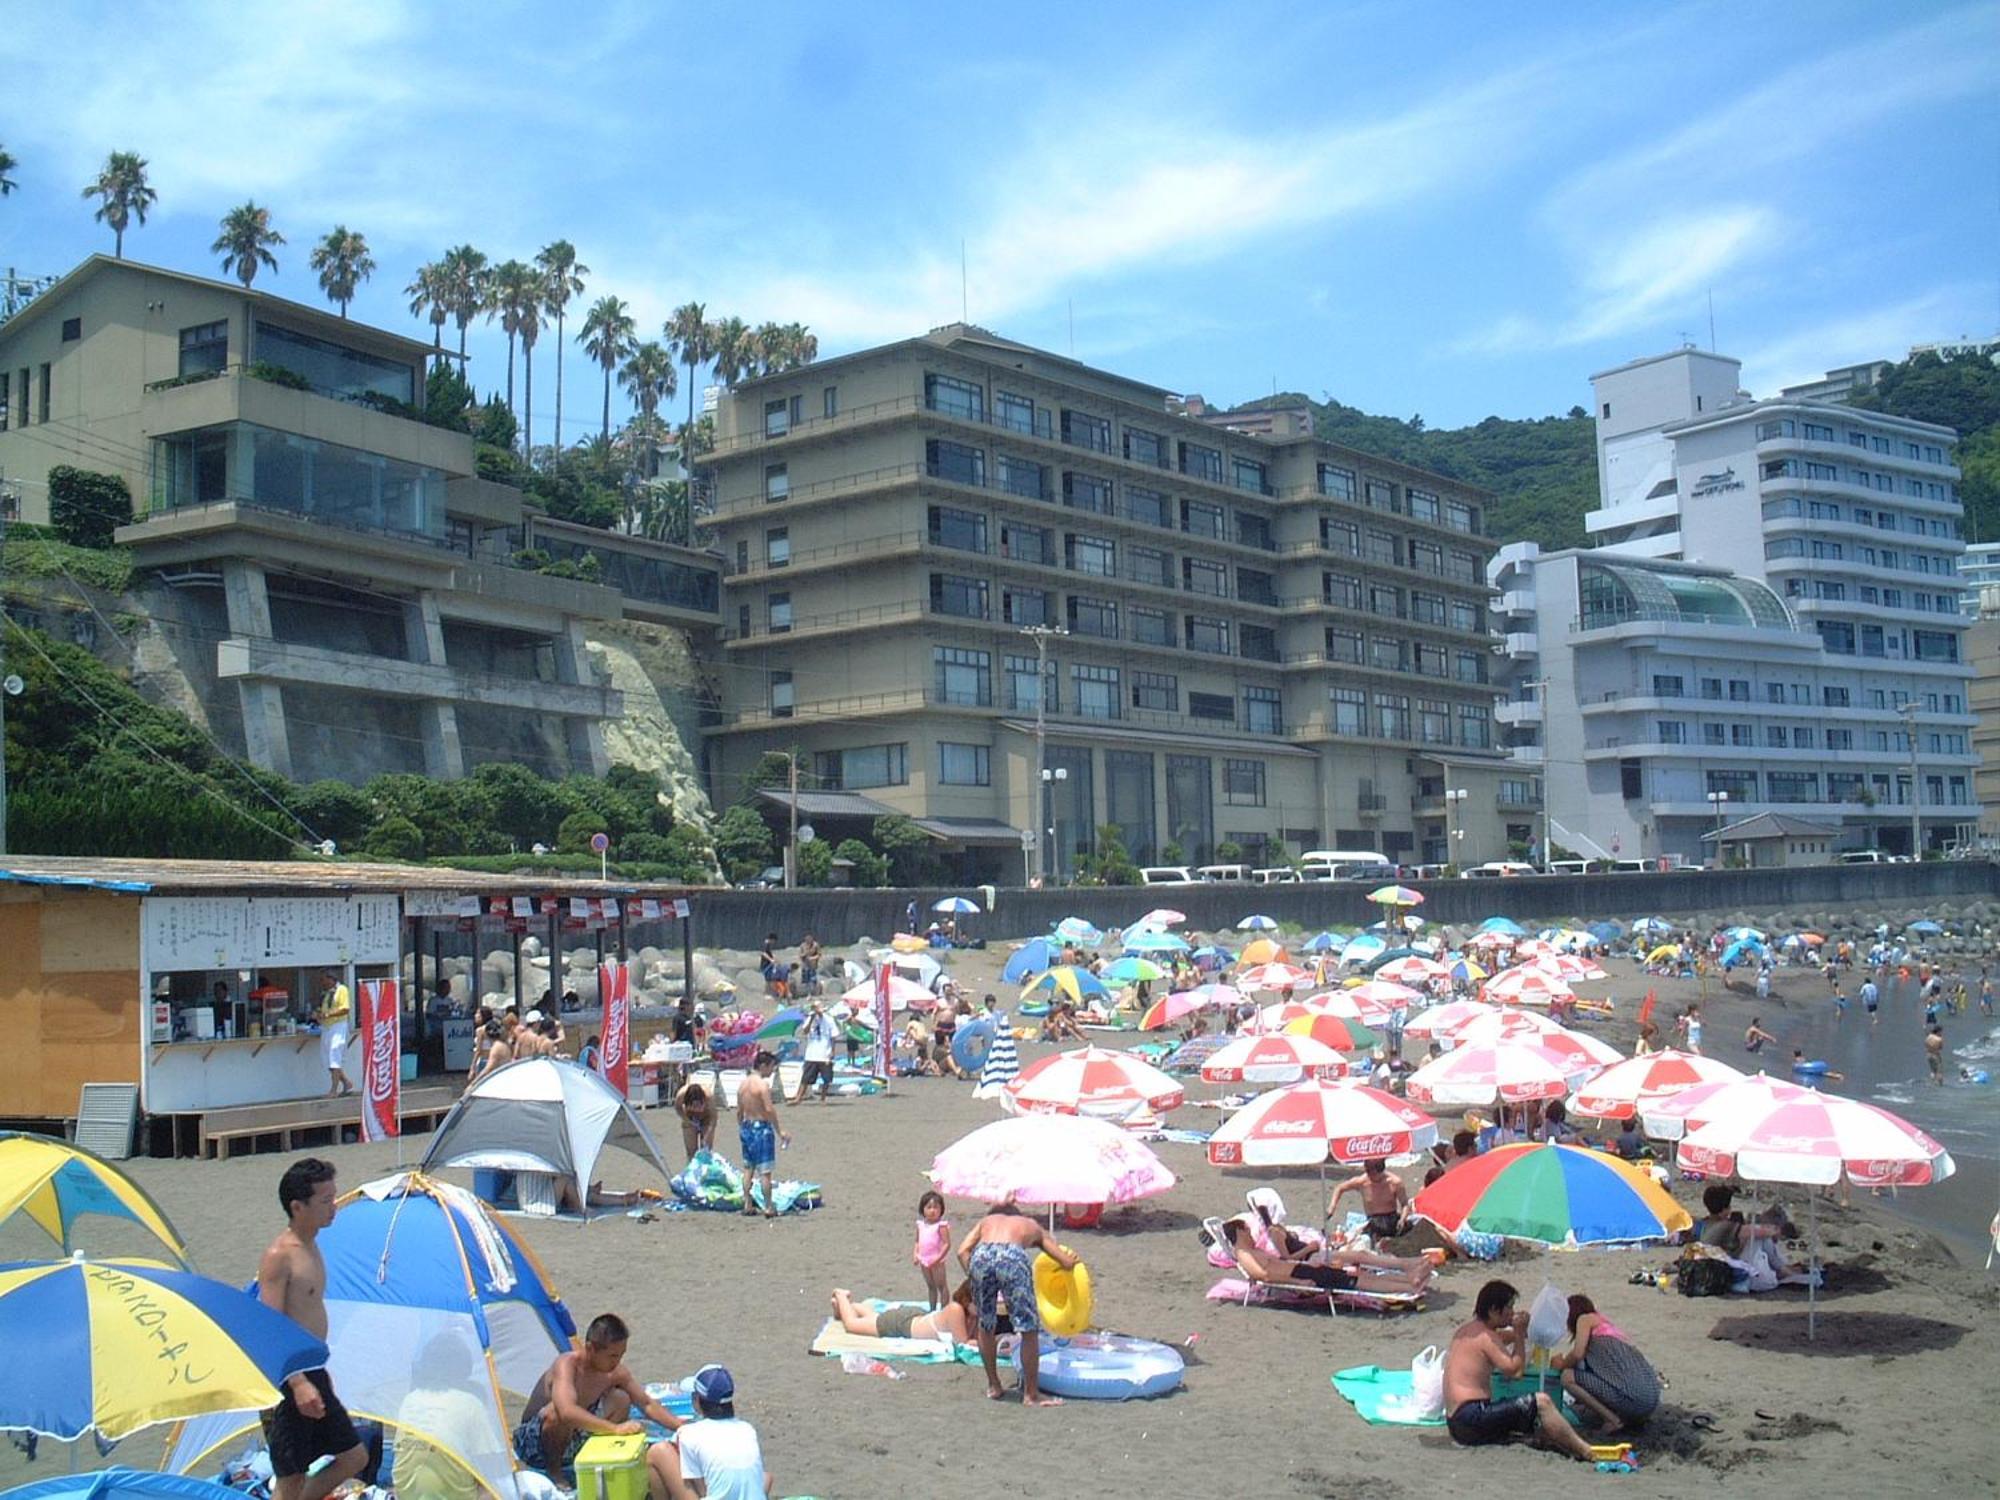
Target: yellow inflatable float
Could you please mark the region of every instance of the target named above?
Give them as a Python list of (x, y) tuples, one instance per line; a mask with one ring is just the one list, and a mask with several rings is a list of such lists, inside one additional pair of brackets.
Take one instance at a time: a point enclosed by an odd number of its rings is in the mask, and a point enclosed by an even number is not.
[(1090, 1276), (1087, 1267), (1079, 1261), (1074, 1270), (1067, 1270), (1046, 1253), (1037, 1254), (1033, 1270), (1039, 1315), (1043, 1330), (1054, 1336), (1066, 1337), (1085, 1332), (1091, 1325), (1093, 1301)]

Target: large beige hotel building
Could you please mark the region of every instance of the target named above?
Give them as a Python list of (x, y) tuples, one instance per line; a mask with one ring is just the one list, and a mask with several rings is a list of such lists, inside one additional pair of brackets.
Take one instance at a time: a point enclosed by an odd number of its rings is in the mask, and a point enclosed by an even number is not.
[(1403, 863), (1496, 859), (1539, 834), (1540, 779), (1496, 750), (1482, 494), (1459, 483), (1307, 437), (1252, 435), (1196, 419), (1172, 393), (960, 324), (735, 387), (718, 407), (712, 534), (725, 568), (720, 651), (725, 714), (709, 731), (712, 786), (724, 796), (764, 751), (800, 751), (801, 815), (833, 823), (887, 807), (917, 816), (987, 878), (1069, 874), (1112, 824), (1138, 862), (1209, 863), (1231, 842), (1249, 864), (1270, 864), (1312, 848), (1374, 848)]

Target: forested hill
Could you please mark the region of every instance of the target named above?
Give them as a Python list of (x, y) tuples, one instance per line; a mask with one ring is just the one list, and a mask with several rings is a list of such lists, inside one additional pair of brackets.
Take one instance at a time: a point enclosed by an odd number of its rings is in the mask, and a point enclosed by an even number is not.
[[(1502, 541), (1536, 540), (1546, 548), (1585, 545), (1583, 518), (1597, 498), (1593, 423), (1583, 407), (1573, 407), (1567, 415), (1521, 420), (1490, 417), (1468, 428), (1430, 429), (1417, 416), (1406, 420), (1368, 414), (1334, 401), (1315, 401), (1297, 394), (1283, 394), (1243, 403), (1244, 408), (1308, 403), (1320, 438), (1429, 469), (1491, 491), (1496, 497), (1488, 517), (1490, 532)], [(1959, 453), (1968, 540), (2000, 539), (2000, 367), (1981, 357), (1942, 358), (1925, 353), (1893, 365), (1873, 392), (1856, 405), (1956, 427), (1962, 433)]]

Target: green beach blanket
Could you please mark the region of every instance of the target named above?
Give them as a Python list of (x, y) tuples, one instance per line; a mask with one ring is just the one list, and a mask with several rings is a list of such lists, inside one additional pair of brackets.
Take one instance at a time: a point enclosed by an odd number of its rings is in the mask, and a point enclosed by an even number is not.
[[(1413, 1418), (1405, 1415), (1398, 1409), (1412, 1398), (1412, 1379), (1409, 1369), (1387, 1370), (1375, 1365), (1362, 1365), (1335, 1372), (1330, 1379), (1338, 1394), (1351, 1403), (1364, 1420), (1372, 1424), (1441, 1427), (1445, 1426), (1444, 1416)], [(1515, 1378), (1494, 1378), (1494, 1400), (1533, 1393), (1542, 1388), (1536, 1378), (1526, 1376)], [(1577, 1418), (1565, 1409), (1574, 1426)]]

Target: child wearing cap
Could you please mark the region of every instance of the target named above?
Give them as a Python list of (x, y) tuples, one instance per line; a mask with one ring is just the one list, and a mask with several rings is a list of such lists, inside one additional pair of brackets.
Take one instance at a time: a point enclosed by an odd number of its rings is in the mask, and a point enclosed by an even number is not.
[(682, 1480), (697, 1494), (712, 1500), (764, 1500), (772, 1493), (773, 1481), (764, 1468), (759, 1439), (754, 1426), (734, 1416), (734, 1379), (726, 1368), (710, 1363), (697, 1372), (691, 1383), (697, 1420), (680, 1428), (677, 1437)]

